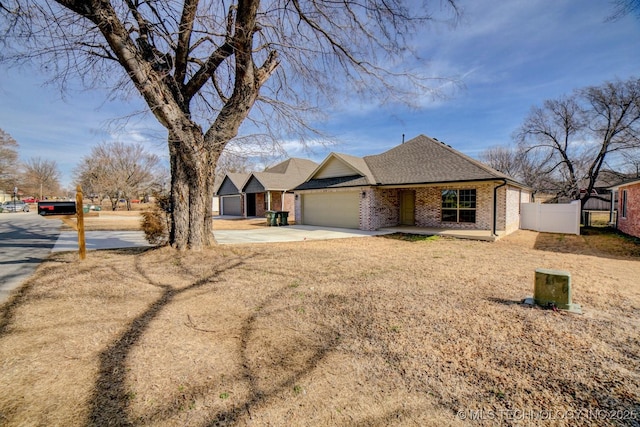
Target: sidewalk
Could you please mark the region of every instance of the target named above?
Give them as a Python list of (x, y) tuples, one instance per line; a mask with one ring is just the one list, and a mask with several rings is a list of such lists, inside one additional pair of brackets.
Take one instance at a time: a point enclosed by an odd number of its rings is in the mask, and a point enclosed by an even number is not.
[[(146, 247), (151, 246), (146, 240), (142, 231), (86, 231), (85, 236), (86, 250), (107, 249), (114, 249), (136, 247)], [(76, 231), (65, 231), (60, 234), (51, 252), (72, 251), (78, 251), (78, 236)]]

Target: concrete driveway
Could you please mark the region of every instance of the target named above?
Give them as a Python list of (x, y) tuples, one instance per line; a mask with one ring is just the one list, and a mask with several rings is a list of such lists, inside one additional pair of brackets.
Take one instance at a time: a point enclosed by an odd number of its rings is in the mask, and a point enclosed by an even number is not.
[[(214, 238), (218, 244), (238, 244), (261, 243), (290, 242), (312, 240), (323, 240), (343, 238), (365, 237), (393, 233), (389, 231), (364, 231), (351, 229), (333, 228), (299, 225), (281, 227), (268, 227), (256, 229), (238, 230), (214, 230)], [(85, 235), (86, 246), (87, 250), (104, 249), (111, 249), (149, 246), (142, 231), (87, 231)], [(65, 231), (60, 234), (51, 252), (68, 251), (78, 251), (77, 236), (77, 231)]]
[(267, 227), (258, 229), (242, 230), (214, 230), (214, 237), (218, 244), (224, 244), (259, 243), (282, 242), (290, 242), (312, 240), (323, 240), (345, 238), (364, 237), (387, 234), (391, 234), (391, 231), (366, 231), (351, 229), (322, 227), (302, 225), (291, 225), (293, 226), (275, 227)]

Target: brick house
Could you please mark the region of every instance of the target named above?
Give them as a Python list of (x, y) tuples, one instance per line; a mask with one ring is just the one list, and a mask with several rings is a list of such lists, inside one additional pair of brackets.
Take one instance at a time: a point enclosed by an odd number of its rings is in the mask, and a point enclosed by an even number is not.
[(299, 224), (303, 224), (375, 230), (381, 228), (399, 226), (461, 230), (485, 230), (495, 236), (508, 234), (518, 229), (520, 224), (520, 203), (530, 201), (530, 189), (511, 178), (469, 157), (434, 139), (421, 135), (381, 154), (361, 158), (332, 152), (304, 183), (296, 188), (296, 216)]
[(314, 171), (318, 164), (310, 160), (298, 158), (290, 158), (272, 167), (268, 168), (263, 172), (252, 172), (241, 189), (246, 201), (246, 216), (264, 216), (267, 210), (282, 211), (288, 211), (290, 220), (295, 220), (294, 194), (292, 190), (306, 179)]
[(636, 179), (619, 184), (610, 188), (613, 192), (617, 190), (618, 194), (618, 203), (617, 228), (623, 233), (640, 238), (640, 179)]
[(315, 169), (319, 165), (311, 160), (297, 158), (291, 158), (266, 169), (262, 172), (242, 173), (228, 173), (223, 179), (215, 194), (220, 198), (220, 214), (249, 217), (264, 216), (266, 210), (289, 211), (289, 218), (295, 221), (294, 194), (292, 189), (304, 181)]
[(242, 188), (251, 174), (245, 173), (228, 173), (223, 179), (214, 195), (219, 197), (219, 211), (220, 215), (245, 216), (245, 206), (243, 194), (241, 192)]

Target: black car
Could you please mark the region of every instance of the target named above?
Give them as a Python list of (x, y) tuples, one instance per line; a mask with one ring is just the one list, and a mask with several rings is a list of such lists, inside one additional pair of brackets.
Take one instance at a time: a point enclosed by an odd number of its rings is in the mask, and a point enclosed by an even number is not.
[(3, 203), (2, 202), (1, 208), (3, 212), (17, 212), (21, 211), (25, 212), (29, 212), (29, 205), (22, 201), (15, 200), (17, 201), (13, 202), (15, 201), (7, 201)]

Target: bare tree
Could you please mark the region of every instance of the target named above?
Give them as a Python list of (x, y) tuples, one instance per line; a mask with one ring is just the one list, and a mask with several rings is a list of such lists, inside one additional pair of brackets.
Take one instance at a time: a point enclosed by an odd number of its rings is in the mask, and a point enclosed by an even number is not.
[(17, 182), (17, 178), (19, 170), (18, 159), (18, 150), (19, 145), (16, 140), (3, 130), (0, 128), (0, 188), (8, 193), (12, 191)]
[(492, 168), (512, 177), (517, 178), (521, 176), (521, 167), (519, 154), (514, 148), (503, 146), (492, 146), (480, 153), (480, 160)]
[(637, 18), (640, 18), (640, 0), (613, 0), (614, 10), (612, 14), (606, 20), (613, 21), (617, 21), (630, 14), (636, 15)]
[(628, 150), (621, 153), (624, 171), (630, 178), (640, 178), (640, 148), (633, 150)]
[(127, 206), (127, 210), (131, 210), (131, 198), (140, 198), (150, 193), (153, 187), (157, 185), (157, 171), (159, 160), (157, 155), (146, 152), (141, 144), (127, 144), (120, 142), (100, 144), (92, 149), (91, 153), (83, 158), (80, 164), (75, 171), (76, 179), (82, 186), (85, 193), (98, 195), (99, 201), (108, 196), (111, 204), (112, 210), (116, 210), (120, 199), (125, 199)]
[[(406, 0), (370, 0), (366, 2), (322, 0), (243, 0), (217, 1), (59, 0), (55, 1), (7, 0), (0, 9), (3, 21), (6, 60), (41, 60), (63, 86), (74, 72), (88, 83), (128, 89), (133, 85), (146, 102), (150, 111), (167, 130), (171, 169), (172, 227), (169, 242), (178, 249), (199, 249), (213, 244), (212, 202), (216, 163), (225, 146), (239, 134), (240, 127), (254, 110), (249, 122), (271, 137), (299, 135), (301, 141), (313, 133), (308, 120), (319, 112), (319, 104), (325, 100), (363, 98), (412, 102), (431, 92), (429, 84), (434, 80), (412, 71), (424, 66), (411, 51), (411, 37), (420, 37), (425, 26), (436, 21), (430, 6)], [(441, 10), (454, 20), (458, 13), (454, 0), (447, 0)], [(117, 83), (109, 79), (118, 75)]]
[(42, 200), (44, 196), (58, 196), (60, 191), (60, 172), (56, 162), (52, 160), (41, 159), (40, 157), (34, 157), (26, 161), (23, 166), (23, 171), (21, 175), (20, 181), (23, 193), (35, 196)]
[(534, 107), (515, 136), (519, 146), (528, 157), (535, 159), (541, 174), (558, 183), (557, 195), (578, 200), (582, 196), (582, 206), (590, 198), (605, 160), (620, 153), (640, 147), (640, 80), (632, 78), (626, 81), (607, 82), (599, 86), (588, 87), (577, 91), (571, 96), (558, 99), (545, 101), (543, 107)]

